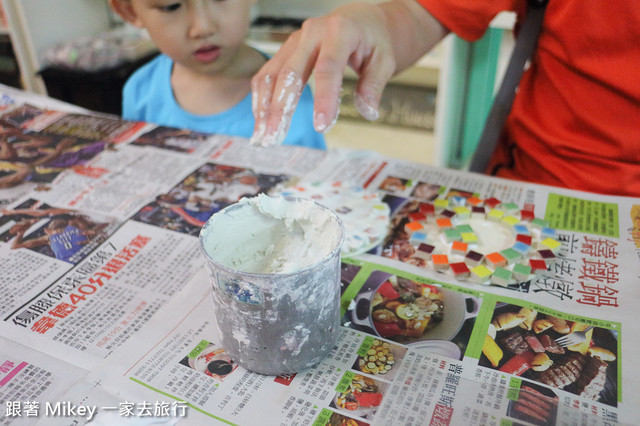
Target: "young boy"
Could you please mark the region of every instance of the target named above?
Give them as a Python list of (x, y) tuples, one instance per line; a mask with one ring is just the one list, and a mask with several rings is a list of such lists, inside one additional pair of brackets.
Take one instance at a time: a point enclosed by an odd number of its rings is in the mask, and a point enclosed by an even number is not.
[[(246, 137), (252, 137), (254, 126), (251, 95), (251, 79), (268, 58), (245, 43), (250, 21), (250, 9), (256, 0), (110, 0), (111, 8), (126, 21), (137, 27), (146, 29), (162, 54), (135, 72), (126, 83), (123, 92), (123, 118), (209, 133)], [(326, 149), (323, 135), (314, 130), (312, 120), (313, 99), (310, 88), (306, 85), (294, 115), (290, 132), (283, 143), (321, 149)]]

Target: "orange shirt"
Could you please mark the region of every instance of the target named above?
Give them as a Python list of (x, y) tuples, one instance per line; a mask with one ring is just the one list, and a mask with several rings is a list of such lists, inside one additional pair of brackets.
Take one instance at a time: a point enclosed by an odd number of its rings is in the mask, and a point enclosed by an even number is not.
[[(531, 67), (524, 74), (508, 120), (489, 169), (499, 176), (600, 193), (640, 196), (640, 2), (624, 0), (550, 0), (545, 15), (542, 31)], [(417, 0), (446, 27), (464, 39), (471, 41), (480, 38), (495, 15), (504, 10), (523, 12), (526, 7), (525, 0), (502, 0), (480, 1), (458, 0)]]

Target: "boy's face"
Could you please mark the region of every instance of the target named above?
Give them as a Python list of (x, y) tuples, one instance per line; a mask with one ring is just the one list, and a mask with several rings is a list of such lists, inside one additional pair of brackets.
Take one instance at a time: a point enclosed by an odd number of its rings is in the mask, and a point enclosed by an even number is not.
[(213, 73), (222, 71), (232, 63), (238, 49), (244, 42), (249, 24), (250, 8), (256, 0), (123, 0), (115, 0), (126, 8), (129, 15), (123, 15), (124, 19), (139, 27), (145, 28), (159, 49), (177, 63), (203, 73)]

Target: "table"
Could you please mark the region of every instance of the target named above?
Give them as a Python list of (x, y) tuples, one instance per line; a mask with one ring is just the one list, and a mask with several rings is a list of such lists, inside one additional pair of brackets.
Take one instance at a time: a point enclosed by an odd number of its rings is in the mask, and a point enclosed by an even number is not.
[[(14, 147), (0, 161), (0, 290), (2, 294), (0, 333), (0, 421), (4, 424), (116, 424), (125, 420), (147, 424), (151, 417), (169, 424), (314, 425), (337, 424), (565, 424), (634, 424), (640, 412), (636, 396), (640, 389), (640, 378), (633, 354), (638, 348), (638, 264), (640, 257), (640, 200), (600, 195), (506, 180), (396, 160), (368, 151), (334, 150), (326, 152), (297, 147), (252, 148), (245, 139), (197, 133), (126, 121), (0, 86), (0, 122), (4, 142)], [(319, 366), (285, 377), (260, 376), (235, 365), (219, 346), (206, 273), (196, 237), (207, 216), (243, 195), (320, 182), (355, 185), (380, 196), (391, 209), (390, 235), (368, 253), (342, 259), (341, 284), (342, 325), (338, 344)], [(454, 213), (453, 229), (469, 223), (483, 248), (498, 243), (497, 252), (522, 240), (522, 224), (538, 238), (545, 229), (559, 245), (535, 246), (505, 267), (516, 277), (514, 264), (542, 260), (538, 249), (556, 252), (556, 261), (545, 260), (543, 272), (512, 279), (491, 270), (493, 281), (477, 272), (459, 274), (451, 257), (439, 273), (432, 257), (420, 252), (420, 238), (407, 223), (418, 222), (439, 233), (440, 242), (464, 241), (434, 226), (449, 211)], [(592, 325), (587, 342), (565, 350), (554, 345), (555, 337)], [(192, 197), (199, 182), (211, 183), (206, 201)], [(433, 208), (431, 220), (414, 215)], [(482, 265), (498, 268), (487, 255)]]

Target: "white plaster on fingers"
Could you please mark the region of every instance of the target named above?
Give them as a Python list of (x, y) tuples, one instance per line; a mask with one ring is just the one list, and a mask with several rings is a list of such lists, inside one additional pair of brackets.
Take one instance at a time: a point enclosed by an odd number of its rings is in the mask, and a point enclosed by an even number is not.
[(328, 132), (337, 122), (340, 113), (340, 109), (342, 100), (342, 94), (343, 90), (341, 87), (340, 91), (340, 95), (337, 97), (335, 113), (333, 119), (329, 122), (327, 122), (326, 114), (319, 112), (321, 113), (314, 113), (314, 127), (316, 131), (324, 133)]
[(354, 104), (357, 110), (362, 117), (369, 121), (376, 121), (379, 117), (379, 111), (374, 105), (373, 101), (370, 99), (357, 93), (355, 94)]
[(257, 146), (264, 146), (263, 143), (264, 134), (266, 129), (266, 125), (264, 121), (260, 121), (258, 124), (257, 129), (253, 134), (250, 140), (250, 145)]

